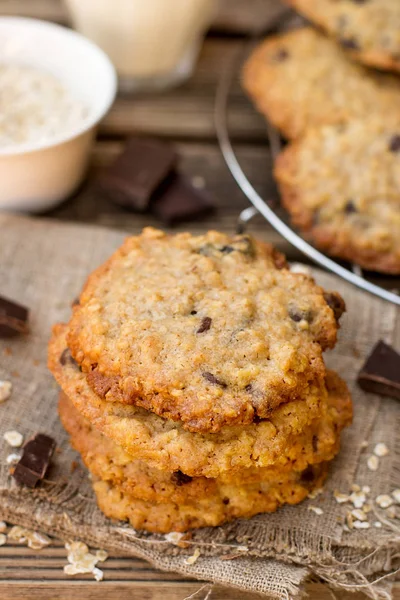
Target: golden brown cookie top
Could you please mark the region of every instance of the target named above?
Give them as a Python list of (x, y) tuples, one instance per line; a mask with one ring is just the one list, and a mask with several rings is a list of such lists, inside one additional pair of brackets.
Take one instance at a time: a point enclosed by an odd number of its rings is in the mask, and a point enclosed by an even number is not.
[[(291, 140), (303, 134), (309, 127), (346, 121), (352, 118), (368, 118), (373, 113), (397, 114), (400, 97), (400, 83), (397, 77), (373, 71), (349, 60), (344, 51), (334, 42), (312, 28), (306, 27), (268, 38), (256, 48), (248, 60), (243, 73), (244, 86), (261, 112)], [(343, 6), (347, 2), (334, 2), (338, 6)]]
[(306, 397), (312, 385), (323, 387), (326, 374), (321, 351), (336, 344), (337, 320), (345, 306), (337, 294), (325, 294), (310, 277), (289, 272), (282, 256), (269, 245), (258, 243), (248, 236), (231, 237), (214, 231), (198, 237), (185, 233), (173, 236), (148, 228), (140, 236), (128, 238), (122, 247), (101, 267), (90, 276), (68, 327), (67, 345), (86, 376), (89, 384), (99, 397), (106, 400), (138, 405), (159, 415), (179, 421), (190, 431), (216, 432), (226, 425), (247, 424), (270, 416), (279, 404)]
[(396, 0), (343, 0), (339, 2), (335, 0), (285, 0), (306, 17), (320, 26), (335, 37), (337, 41), (350, 53), (351, 57), (371, 66), (400, 72), (400, 2)]
[[(284, 404), (277, 408), (269, 419), (243, 426), (225, 426), (217, 433), (191, 433), (185, 430), (181, 423), (165, 419), (136, 406), (101, 400), (90, 387), (85, 376), (66, 350), (65, 326), (56, 326), (49, 347), (49, 367), (61, 387), (77, 409), (96, 429), (123, 447), (128, 454), (145, 461), (152, 467), (167, 471), (180, 471), (190, 476), (218, 477), (223, 474), (231, 474), (243, 469), (285, 465), (296, 462), (296, 469), (301, 470), (306, 467), (315, 451), (311, 438), (306, 446), (302, 435), (308, 427), (313, 428), (312, 437), (318, 424), (326, 422), (328, 410), (326, 385), (322, 390), (315, 385), (311, 388), (307, 398)], [(347, 405), (351, 406), (347, 387), (342, 383)]]
[(352, 121), (340, 126), (331, 126), (310, 130), (304, 137), (288, 146), (278, 159), (275, 172), (281, 190), (283, 202), (297, 225), (322, 249), (333, 255), (356, 262), (365, 268), (396, 274), (400, 272), (400, 118), (394, 121), (382, 115), (367, 119)]

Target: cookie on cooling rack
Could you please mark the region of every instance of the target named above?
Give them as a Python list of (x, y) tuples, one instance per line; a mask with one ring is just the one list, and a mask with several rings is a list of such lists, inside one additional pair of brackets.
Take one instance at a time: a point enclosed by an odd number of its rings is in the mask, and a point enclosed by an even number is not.
[[(256, 48), (246, 63), (243, 73), (243, 83), (246, 90), (260, 111), (289, 139), (298, 138), (308, 127), (346, 121), (352, 118), (369, 118), (370, 114), (379, 113), (388, 115), (397, 113), (400, 102), (400, 82), (397, 77), (372, 71), (349, 60), (337, 44), (312, 28), (306, 27), (268, 38)], [(348, 3), (334, 3), (340, 5)]]
[(354, 58), (367, 65), (389, 70), (400, 72), (400, 0), (286, 0), (286, 2), (298, 10), (301, 14), (320, 26), (335, 38)]
[(293, 221), (316, 246), (334, 256), (354, 262), (367, 269), (392, 274), (400, 274), (400, 119), (394, 122), (387, 118), (370, 118), (364, 121), (356, 120), (340, 125), (312, 129), (302, 138), (289, 145), (278, 158), (275, 168), (275, 174), (280, 188), (283, 204), (289, 212)]

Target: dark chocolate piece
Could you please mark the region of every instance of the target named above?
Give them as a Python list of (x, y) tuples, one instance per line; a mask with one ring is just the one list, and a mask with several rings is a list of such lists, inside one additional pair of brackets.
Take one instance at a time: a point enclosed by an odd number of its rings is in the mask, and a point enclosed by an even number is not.
[(227, 384), (216, 377), (211, 373), (209, 372), (205, 372), (201, 375), (208, 381), (213, 384), (218, 385), (224, 388), (228, 387), (227, 386)]
[(196, 188), (191, 184), (190, 180), (183, 176), (176, 174), (152, 201), (151, 206), (152, 212), (166, 225), (170, 225), (187, 220), (191, 220), (208, 213), (214, 208), (210, 196), (205, 190)]
[(354, 50), (359, 50), (360, 48), (358, 42), (353, 38), (347, 38), (340, 40), (341, 45), (345, 48), (347, 49)]
[(172, 483), (173, 483), (179, 487), (191, 482), (193, 478), (185, 474), (181, 471), (177, 471), (172, 474), (171, 479)]
[(37, 434), (34, 438), (28, 441), (23, 448), (23, 454), (16, 466), (13, 473), (13, 477), (19, 484), (34, 488), (39, 481), (43, 479), (48, 468), (52, 456), (56, 446), (55, 440), (45, 434)]
[(351, 200), (350, 200), (345, 204), (344, 211), (347, 214), (357, 213), (357, 208), (353, 201)]
[(28, 333), (28, 326), (27, 324), (29, 313), (28, 309), (23, 306), (16, 303), (15, 302), (0, 296), (0, 337), (11, 337), (20, 333)]
[(389, 396), (400, 400), (400, 356), (393, 348), (382, 341), (379, 341), (368, 358), (366, 362), (359, 373), (357, 381), (361, 388), (365, 391), (385, 396)]
[(389, 149), (392, 153), (396, 153), (400, 151), (400, 135), (398, 134), (396, 134), (391, 137), (389, 145)]
[(324, 292), (324, 298), (328, 305), (334, 313), (335, 320), (338, 322), (343, 314), (346, 310), (346, 306), (344, 301), (338, 293), (334, 292)]
[(209, 317), (204, 317), (199, 328), (196, 333), (199, 334), (209, 331), (212, 323), (212, 319)]
[(115, 161), (100, 177), (99, 182), (101, 189), (107, 193), (114, 202), (125, 207), (140, 211), (146, 210), (154, 193), (174, 168), (176, 160), (176, 155), (171, 145), (162, 141), (150, 139), (131, 138), (127, 143), (124, 150)]

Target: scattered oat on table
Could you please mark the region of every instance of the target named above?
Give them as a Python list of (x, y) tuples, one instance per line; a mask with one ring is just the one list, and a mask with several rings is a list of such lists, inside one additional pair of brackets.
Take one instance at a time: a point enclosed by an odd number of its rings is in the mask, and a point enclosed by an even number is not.
[(74, 541), (65, 543), (65, 547), (68, 552), (67, 559), (69, 564), (65, 565), (63, 570), (65, 574), (70, 575), (92, 573), (96, 581), (102, 581), (104, 577), (103, 571), (96, 566), (98, 562), (103, 562), (108, 558), (108, 554), (103, 550), (98, 550), (94, 553), (90, 552), (88, 547), (85, 543), (78, 541)]
[(193, 555), (192, 555), (184, 560), (185, 564), (189, 565), (193, 565), (196, 562), (200, 555), (200, 551), (197, 547), (194, 551)]
[(368, 458), (367, 465), (369, 470), (372, 471), (377, 471), (379, 467), (379, 460), (377, 456), (373, 455), (372, 455)]
[(16, 453), (12, 453), (8, 455), (6, 459), (7, 464), (11, 465), (16, 463), (20, 460), (21, 456), (21, 455)]
[(321, 515), (322, 515), (324, 511), (319, 507), (314, 506), (310, 506), (309, 505), (308, 510), (312, 511), (316, 514), (320, 516)]
[(393, 504), (394, 500), (390, 496), (386, 494), (381, 494), (383, 495), (379, 495), (376, 499), (376, 503), (380, 508), (384, 508), (384, 509), (389, 507)]
[(24, 439), (22, 434), (17, 431), (13, 430), (12, 430), (5, 432), (3, 437), (4, 439), (10, 446), (15, 447), (21, 447)]
[(399, 489), (395, 489), (392, 493), (392, 497), (393, 497), (396, 503), (400, 504), (400, 487)]
[(8, 540), (15, 541), (19, 543), (27, 543), (28, 547), (34, 550), (39, 550), (51, 544), (51, 539), (47, 536), (39, 532), (34, 531), (29, 529), (18, 526), (13, 526), (7, 536)]
[(12, 390), (12, 384), (10, 381), (6, 381), (0, 380), (0, 403), (4, 402), (5, 401), (11, 396)]
[(7, 536), (3, 533), (1, 533), (0, 536), (0, 546), (2, 546), (6, 544), (7, 540)]
[(383, 457), (389, 454), (389, 450), (385, 443), (377, 443), (374, 449), (374, 454), (378, 457)]

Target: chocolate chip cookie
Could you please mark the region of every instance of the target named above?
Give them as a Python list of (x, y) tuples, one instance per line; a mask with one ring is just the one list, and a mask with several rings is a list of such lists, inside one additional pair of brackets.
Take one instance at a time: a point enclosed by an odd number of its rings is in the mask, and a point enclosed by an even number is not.
[(250, 492), (261, 493), (271, 484), (281, 484), (290, 481), (306, 481), (310, 470), (310, 466), (333, 459), (338, 450), (340, 432), (351, 420), (351, 406), (346, 388), (335, 373), (328, 372), (327, 383), (329, 392), (327, 413), (324, 419), (318, 422), (314, 428), (309, 428), (301, 435), (303, 447), (313, 449), (309, 454), (309, 466), (301, 465), (302, 470), (298, 470), (296, 460), (282, 467), (256, 468), (232, 474), (228, 473), (216, 479), (201, 477), (191, 477), (180, 471), (166, 472), (151, 467), (145, 462), (131, 457), (123, 448), (100, 433), (86, 420), (80, 414), (65, 394), (61, 393), (59, 403), (59, 412), (62, 423), (70, 435), (72, 445), (80, 454), (88, 469), (97, 477), (119, 487), (121, 491), (139, 499), (156, 504), (168, 502), (187, 505), (205, 497), (214, 503), (233, 504), (242, 500), (245, 491), (248, 501)]
[[(224, 426), (218, 433), (193, 433), (186, 431), (181, 423), (166, 419), (135, 405), (110, 402), (100, 399), (88, 384), (86, 376), (70, 356), (65, 354), (66, 342), (66, 326), (56, 326), (49, 347), (49, 367), (61, 387), (77, 409), (96, 429), (121, 446), (129, 454), (147, 462), (150, 466), (163, 471), (174, 472), (179, 471), (191, 477), (203, 476), (215, 478), (223, 474), (232, 474), (243, 469), (275, 466), (280, 467), (296, 461), (296, 470), (302, 470), (311, 462), (315, 449), (313, 440), (317, 426), (328, 417), (328, 393), (325, 383), (322, 389), (318, 386), (313, 387), (306, 398), (283, 404), (274, 411), (269, 419), (262, 419), (247, 425)], [(347, 388), (343, 382), (340, 393), (346, 400), (344, 406), (352, 407)], [(303, 435), (309, 427), (306, 445)]]
[(399, 0), (285, 0), (303, 15), (321, 27), (334, 37), (340, 45), (350, 53), (351, 57), (367, 65), (387, 70), (400, 71), (400, 5)]
[(400, 275), (400, 119), (393, 121), (387, 115), (383, 118), (378, 115), (367, 120), (355, 120), (339, 126), (328, 126), (310, 131), (301, 139), (290, 144), (278, 158), (275, 171), (283, 202), (294, 222), (314, 244), (331, 255), (355, 262), (367, 269)]
[(69, 325), (66, 344), (95, 394), (102, 400), (136, 405), (163, 417), (181, 422), (187, 431), (207, 433), (219, 431), (227, 425), (245, 425), (270, 417), (280, 405), (315, 394), (315, 388), (324, 388), (325, 368), (322, 357), (323, 349), (334, 347), (343, 302), (337, 294), (327, 294), (307, 276), (291, 273), (281, 255), (269, 245), (260, 243), (245, 235), (232, 237), (216, 232), (196, 237), (186, 233), (172, 236), (147, 227), (140, 236), (128, 238), (123, 246), (101, 267), (89, 277)]
[(310, 491), (317, 489), (322, 485), (327, 473), (328, 464), (322, 463), (309, 469), (303, 478), (300, 474), (293, 474), (284, 481), (280, 481), (246, 486), (230, 498), (198, 497), (193, 503), (187, 504), (169, 502), (160, 504), (156, 504), (139, 499), (123, 490), (120, 486), (103, 481), (95, 481), (93, 486), (99, 507), (105, 515), (112, 519), (127, 520), (136, 529), (141, 529), (156, 533), (183, 532), (193, 528), (212, 526), (217, 526), (236, 518), (249, 518), (259, 513), (274, 512), (283, 504), (297, 504), (306, 498)]
[[(353, 118), (368, 119), (371, 114), (393, 115), (397, 114), (400, 98), (400, 82), (397, 77), (372, 71), (351, 61), (336, 43), (308, 26), (285, 34), (270, 37), (253, 51), (244, 69), (243, 76), (244, 86), (258, 108), (285, 136), (291, 139), (299, 137), (310, 127), (346, 121)], [(331, 4), (338, 8), (352, 4), (356, 6), (356, 2), (335, 1), (330, 3), (315, 1), (306, 4)]]

